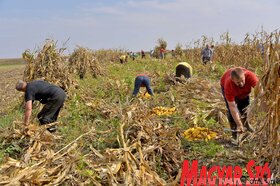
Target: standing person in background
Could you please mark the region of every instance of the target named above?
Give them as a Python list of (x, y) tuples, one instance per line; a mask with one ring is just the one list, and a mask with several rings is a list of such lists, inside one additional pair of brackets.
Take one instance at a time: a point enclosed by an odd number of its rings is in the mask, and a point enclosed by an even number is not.
[(232, 135), (233, 139), (237, 139), (237, 131), (243, 132), (245, 127), (248, 131), (253, 132), (254, 130), (247, 121), (246, 107), (250, 104), (250, 100), (249, 96), (251, 89), (255, 87), (258, 83), (258, 79), (256, 75), (252, 72), (244, 68), (237, 67), (227, 70), (221, 78), (220, 83), (222, 91), (223, 96), (228, 110), (228, 118), (230, 125), (231, 129), (233, 130)]
[(152, 96), (153, 96), (153, 92), (150, 85), (150, 79), (147, 74), (138, 74), (136, 78), (135, 79), (134, 89), (133, 92), (132, 96), (137, 96), (138, 92), (139, 94), (140, 87), (146, 87), (146, 92), (147, 92)]
[(142, 49), (141, 51), (141, 57), (142, 59), (145, 58), (145, 53)]
[(163, 60), (165, 56), (164, 53), (165, 53), (165, 49), (161, 47), (159, 53), (160, 51), (160, 59)]
[[(40, 101), (40, 103), (44, 104), (44, 106), (37, 116), (41, 125), (43, 125), (55, 122), (57, 120), (59, 112), (63, 105), (66, 98), (66, 94), (63, 89), (59, 87), (42, 80), (35, 80), (31, 82), (28, 83), (24, 81), (20, 80), (19, 80), (16, 86), (16, 90), (21, 91), (25, 93), (25, 107), (24, 122), (26, 126), (29, 125), (32, 112), (32, 104), (34, 100)], [(55, 132), (56, 130), (56, 126), (54, 125), (46, 129), (50, 132)]]
[(210, 62), (212, 55), (212, 50), (210, 49), (208, 43), (204, 49), (203, 49), (201, 53), (202, 57), (202, 61), (205, 65), (207, 62)]

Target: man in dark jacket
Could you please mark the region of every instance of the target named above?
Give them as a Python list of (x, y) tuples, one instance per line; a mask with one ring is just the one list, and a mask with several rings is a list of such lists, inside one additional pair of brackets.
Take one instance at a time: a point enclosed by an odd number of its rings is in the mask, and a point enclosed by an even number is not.
[(208, 61), (209, 63), (212, 57), (213, 52), (209, 47), (209, 45), (205, 45), (207, 46), (202, 50), (201, 54), (202, 56), (202, 61), (205, 65), (206, 63), (207, 65)]
[[(62, 107), (66, 97), (64, 90), (59, 87), (42, 80), (35, 80), (29, 83), (19, 80), (15, 88), (19, 91), (25, 92), (25, 108), (24, 121), (25, 125), (29, 124), (32, 111), (32, 104), (34, 100), (37, 100), (41, 102), (39, 103), (45, 104), (43, 108), (37, 116), (41, 125), (48, 124), (56, 121), (61, 108)], [(56, 130), (56, 126), (48, 127), (48, 131), (53, 132), (57, 131)]]

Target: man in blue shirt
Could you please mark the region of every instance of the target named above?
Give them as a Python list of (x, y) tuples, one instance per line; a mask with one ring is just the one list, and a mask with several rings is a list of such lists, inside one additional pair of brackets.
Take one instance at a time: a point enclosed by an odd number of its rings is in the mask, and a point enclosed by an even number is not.
[(203, 49), (201, 53), (202, 57), (202, 61), (205, 65), (207, 62), (210, 62), (213, 52), (209, 47), (208, 43), (204, 49)]

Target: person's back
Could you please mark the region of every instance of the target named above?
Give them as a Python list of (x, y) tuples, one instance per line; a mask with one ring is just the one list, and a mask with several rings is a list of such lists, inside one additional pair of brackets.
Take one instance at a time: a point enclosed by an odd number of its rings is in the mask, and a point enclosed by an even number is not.
[(119, 58), (121, 63), (127, 62), (127, 56), (125, 55), (121, 55), (120, 58)]
[(191, 65), (186, 62), (183, 62), (179, 63), (176, 67), (176, 77), (179, 78), (183, 75), (184, 77), (188, 79), (189, 78), (192, 76), (193, 70), (191, 66)]
[(233, 68), (228, 70), (222, 75), (222, 76), (220, 80), (220, 84), (223, 89), (224, 89), (225, 95), (228, 101), (234, 101), (235, 97), (239, 99), (242, 99), (246, 97), (250, 94), (251, 90), (251, 88), (255, 87), (258, 81), (258, 80), (255, 74), (252, 72), (244, 68), (240, 68), (243, 72), (246, 80), (242, 88), (235, 85), (231, 78), (231, 72), (237, 68)]
[(228, 119), (231, 129), (233, 130), (232, 135), (233, 139), (237, 139), (237, 131), (244, 131), (243, 126), (247, 128), (248, 131), (252, 132), (255, 130), (250, 125), (247, 120), (247, 116), (246, 109), (250, 103), (250, 99), (249, 95), (251, 91), (251, 89), (255, 87), (258, 83), (258, 79), (256, 75), (252, 72), (244, 68), (238, 67), (227, 70), (223, 75), (220, 80), (221, 90), (222, 88), (222, 94), (224, 98), (228, 112)]
[(41, 102), (41, 103), (45, 103), (46, 101), (54, 98), (58, 96), (61, 96), (59, 95), (64, 93), (64, 92), (60, 87), (53, 85), (45, 81), (41, 80), (35, 80), (27, 84), (25, 95), (25, 97), (26, 101), (33, 100), (31, 101), (37, 100)]
[[(66, 98), (66, 94), (63, 89), (55, 85), (53, 85), (45, 81), (41, 80), (35, 80), (31, 82), (28, 83), (24, 81), (20, 80), (19, 80), (16, 86), (16, 90), (20, 91), (25, 92), (25, 106), (24, 121), (25, 125), (28, 125), (30, 121), (32, 110), (32, 102), (36, 100), (40, 101), (44, 106), (40, 112), (38, 113), (37, 117), (41, 125), (48, 124), (56, 121), (58, 117), (60, 110), (61, 109)], [(56, 128), (56, 126), (54, 125), (46, 129), (51, 132), (55, 132)]]

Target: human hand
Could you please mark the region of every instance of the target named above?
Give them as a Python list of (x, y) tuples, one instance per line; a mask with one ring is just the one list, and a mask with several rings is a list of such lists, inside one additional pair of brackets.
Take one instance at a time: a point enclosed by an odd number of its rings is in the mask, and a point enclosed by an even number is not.
[(22, 134), (26, 135), (29, 130), (28, 125), (24, 125), (22, 129), (21, 130)]
[(238, 126), (236, 130), (237, 132), (242, 133), (244, 132), (244, 130), (243, 126)]

